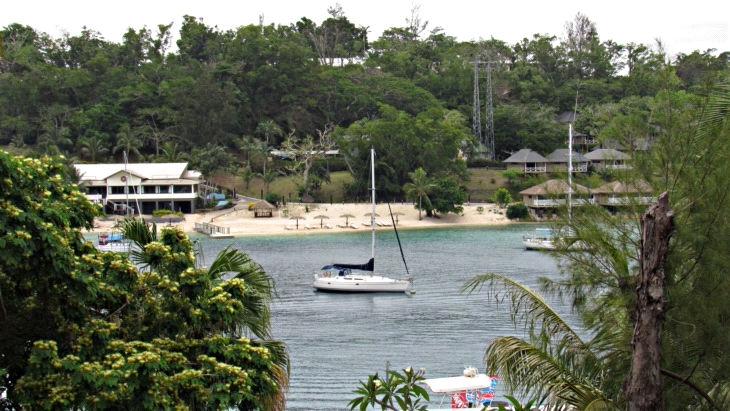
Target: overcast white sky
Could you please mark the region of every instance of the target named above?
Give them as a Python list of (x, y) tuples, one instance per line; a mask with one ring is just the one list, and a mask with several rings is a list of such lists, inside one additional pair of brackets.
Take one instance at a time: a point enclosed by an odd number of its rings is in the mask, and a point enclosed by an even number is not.
[(228, 1), (210, 0), (111, 0), (61, 0), (49, 1), (27, 0), (14, 1), (6, 0), (0, 10), (0, 27), (16, 21), (58, 37), (64, 32), (76, 33), (85, 25), (100, 32), (107, 40), (120, 41), (127, 27), (154, 27), (158, 24), (175, 22), (173, 29), (177, 34), (183, 15), (187, 14), (204, 18), (205, 23), (227, 29), (258, 22), (259, 14), (264, 14), (266, 23), (289, 24), (304, 16), (319, 22), (325, 17), (327, 7), (337, 2), (342, 6), (347, 17), (356, 24), (370, 27), (370, 40), (376, 39), (385, 28), (402, 26), (413, 4), (420, 4), (421, 17), (430, 22), (430, 27), (439, 26), (460, 40), (475, 40), (493, 37), (512, 43), (536, 33), (563, 35), (565, 23), (578, 12), (584, 13), (596, 23), (601, 39), (611, 39), (620, 43), (631, 41), (652, 44), (656, 38), (662, 39), (669, 54), (714, 48), (720, 51), (730, 50), (730, 0), (665, 1), (625, 0), (546, 0), (536, 1), (514, 0), (359, 0), (232, 0)]

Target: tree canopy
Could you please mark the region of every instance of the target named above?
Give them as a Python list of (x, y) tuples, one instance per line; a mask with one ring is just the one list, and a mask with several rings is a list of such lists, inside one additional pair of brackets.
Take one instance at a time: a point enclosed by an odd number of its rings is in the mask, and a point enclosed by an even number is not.
[(97, 210), (82, 194), (60, 159), (15, 157), (2, 150), (0, 157), (0, 238), (0, 327), (4, 332), (0, 344), (0, 369), (4, 369), (3, 384), (12, 403), (30, 408), (109, 408), (126, 409), (196, 407), (259, 409), (283, 409), (288, 376), (288, 356), (283, 343), (271, 339), (269, 304), (273, 295), (273, 283), (260, 266), (240, 251), (228, 249), (221, 252), (208, 268), (198, 268), (191, 240), (177, 228), (156, 229), (134, 219), (124, 224), (125, 235), (136, 242), (131, 261), (124, 254), (99, 252), (81, 236), (80, 228), (90, 228)]

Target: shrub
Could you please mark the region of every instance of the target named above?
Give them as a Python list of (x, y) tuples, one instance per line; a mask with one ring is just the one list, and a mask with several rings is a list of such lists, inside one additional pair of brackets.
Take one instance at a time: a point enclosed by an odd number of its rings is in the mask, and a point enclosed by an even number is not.
[(510, 219), (518, 219), (527, 218), (529, 214), (528, 215), (528, 210), (527, 206), (520, 202), (518, 203), (512, 204), (508, 206), (506, 212), (506, 216)]
[(513, 201), (511, 195), (507, 189), (503, 188), (499, 188), (494, 194), (492, 199), (494, 203), (498, 204), (502, 208)]
[(153, 217), (169, 217), (173, 216), (178, 217), (182, 217), (183, 213), (179, 211), (175, 211), (167, 209), (157, 209), (152, 212)]
[(268, 202), (274, 205), (277, 205), (281, 200), (281, 196), (275, 193), (268, 193), (267, 195), (266, 193), (265, 200)]
[(478, 213), (479, 214), (483, 214), (484, 210), (484, 207), (482, 206), (478, 206), (476, 209), (476, 210)]
[(249, 210), (247, 211), (253, 211), (255, 206), (255, 203), (251, 202), (252, 203), (248, 203), (247, 209)]

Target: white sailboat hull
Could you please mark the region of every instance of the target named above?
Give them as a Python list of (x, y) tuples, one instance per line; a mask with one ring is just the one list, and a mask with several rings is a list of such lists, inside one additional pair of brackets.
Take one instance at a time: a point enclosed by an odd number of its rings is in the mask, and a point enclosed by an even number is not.
[(547, 239), (535, 239), (527, 238), (523, 240), (523, 244), (526, 250), (548, 251), (552, 251), (556, 249), (556, 246), (553, 240)]
[(405, 292), (409, 290), (410, 286), (410, 282), (405, 280), (399, 280), (381, 276), (359, 275), (349, 275), (345, 276), (334, 276), (330, 277), (316, 276), (313, 285), (314, 289), (321, 291), (344, 292), (362, 293), (371, 292)]

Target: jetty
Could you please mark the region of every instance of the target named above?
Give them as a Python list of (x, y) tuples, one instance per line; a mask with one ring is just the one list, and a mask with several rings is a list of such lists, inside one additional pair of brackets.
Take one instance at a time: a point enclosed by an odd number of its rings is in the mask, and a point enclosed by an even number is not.
[(234, 236), (230, 234), (230, 227), (224, 227), (209, 223), (205, 222), (200, 223), (195, 223), (194, 228), (195, 231), (206, 235), (211, 238), (231, 238)]

